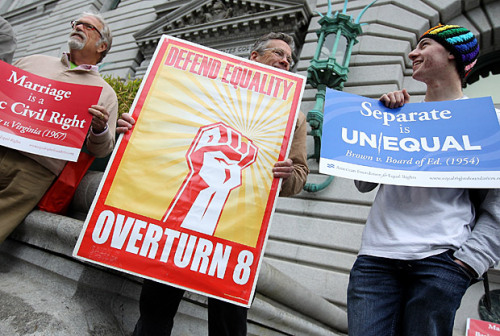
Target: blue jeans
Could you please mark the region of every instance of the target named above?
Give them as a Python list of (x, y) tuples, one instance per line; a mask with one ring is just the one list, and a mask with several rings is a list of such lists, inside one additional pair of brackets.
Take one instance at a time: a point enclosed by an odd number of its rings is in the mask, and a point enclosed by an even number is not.
[(362, 255), (358, 257), (351, 271), (347, 299), (349, 336), (452, 336), (455, 314), (460, 305), (462, 297), (472, 281), (472, 276), (462, 267), (453, 261), (452, 250), (420, 260), (398, 260)]

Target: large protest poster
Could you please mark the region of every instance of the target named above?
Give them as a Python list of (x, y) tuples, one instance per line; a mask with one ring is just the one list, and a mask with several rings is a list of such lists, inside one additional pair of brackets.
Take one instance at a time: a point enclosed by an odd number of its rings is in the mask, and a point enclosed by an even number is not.
[(90, 106), (97, 103), (102, 89), (101, 87), (67, 83), (49, 79), (27, 72), (4, 62), (0, 61), (0, 134), (0, 145), (11, 148), (39, 155), (70, 161), (77, 161), (80, 152), (91, 123), (92, 115), (87, 111)]
[(292, 138), (305, 81), (303, 77), (167, 36), (163, 35), (131, 110), (136, 121), (133, 131), (122, 137), (115, 150), (74, 251), (74, 256), (110, 267), (245, 306), (250, 305), (270, 223), (281, 181), (272, 177), (272, 165), (286, 158)]
[(410, 103), (396, 109), (387, 108), (377, 100), (329, 89), (326, 96), (320, 164), (320, 173), (365, 181), (388, 184), (427, 187), (500, 188), (500, 126), (494, 106), (490, 97), (426, 103)]

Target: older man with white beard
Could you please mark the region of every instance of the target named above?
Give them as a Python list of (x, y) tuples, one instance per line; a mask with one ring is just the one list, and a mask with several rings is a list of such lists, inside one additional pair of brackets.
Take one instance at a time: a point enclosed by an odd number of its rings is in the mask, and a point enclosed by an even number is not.
[[(100, 15), (88, 13), (84, 13), (76, 20), (71, 21), (72, 30), (68, 42), (70, 51), (59, 58), (42, 55), (29, 56), (18, 60), (13, 65), (21, 69), (40, 76), (69, 83), (98, 86), (103, 88), (97, 105), (89, 105), (88, 111), (92, 116), (91, 126), (86, 139), (86, 145), (89, 153), (97, 157), (106, 157), (112, 150), (115, 143), (115, 134), (117, 118), (118, 104), (115, 92), (99, 75), (97, 64), (103, 59), (111, 47), (112, 39), (109, 27)], [(55, 179), (64, 168), (66, 161), (36, 155), (0, 146), (0, 244), (5, 239), (36, 205)]]

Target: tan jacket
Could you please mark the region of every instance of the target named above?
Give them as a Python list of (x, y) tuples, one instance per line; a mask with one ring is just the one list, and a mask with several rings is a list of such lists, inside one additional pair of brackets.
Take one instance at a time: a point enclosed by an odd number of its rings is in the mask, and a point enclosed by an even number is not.
[(302, 112), (299, 111), (296, 125), (288, 158), (290, 158), (293, 162), (294, 170), (292, 176), (285, 180), (282, 184), (281, 190), (279, 196), (291, 196), (299, 193), (305, 185), (309, 171), (307, 163), (306, 138), (307, 136), (307, 124), (305, 116)]

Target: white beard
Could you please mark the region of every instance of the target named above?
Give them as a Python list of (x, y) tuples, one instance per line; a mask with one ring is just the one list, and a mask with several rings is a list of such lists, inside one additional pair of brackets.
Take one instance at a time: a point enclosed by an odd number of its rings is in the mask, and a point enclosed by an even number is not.
[[(84, 47), (86, 43), (86, 36), (82, 36), (83, 38), (83, 40), (78, 39), (77, 37), (71, 36), (70, 36), (68, 40), (68, 45), (70, 49), (77, 50), (82, 50)], [(80, 34), (79, 36), (81, 36)]]

